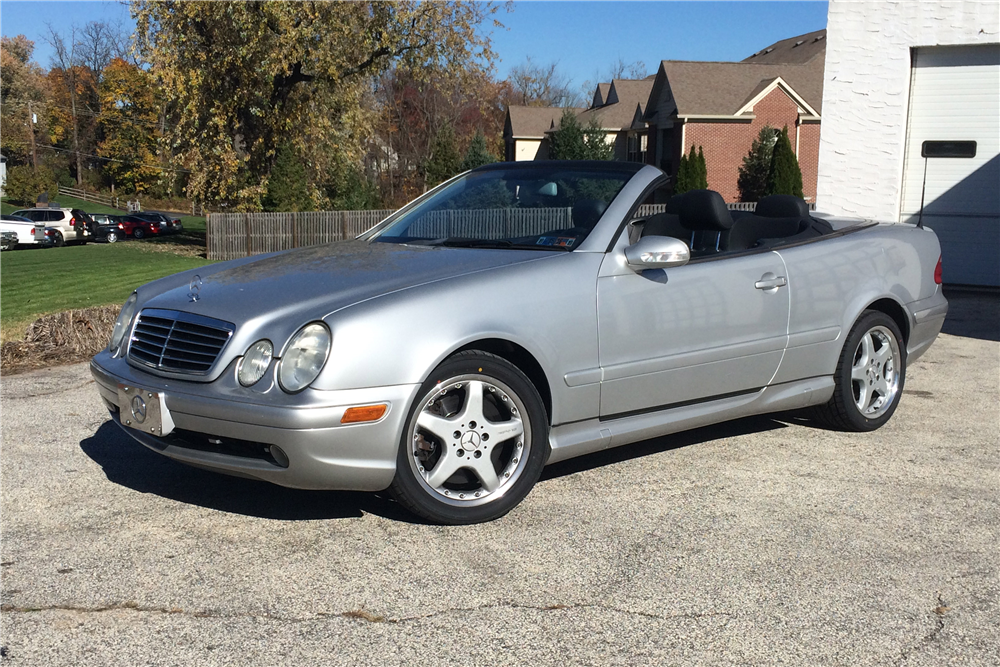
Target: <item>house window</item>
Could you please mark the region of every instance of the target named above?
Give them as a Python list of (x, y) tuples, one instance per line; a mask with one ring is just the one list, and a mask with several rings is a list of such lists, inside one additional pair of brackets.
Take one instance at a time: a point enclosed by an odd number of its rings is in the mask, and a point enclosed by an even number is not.
[(628, 141), (627, 160), (631, 162), (637, 162), (644, 163), (647, 149), (647, 135), (644, 133), (642, 134), (631, 132), (628, 135)]

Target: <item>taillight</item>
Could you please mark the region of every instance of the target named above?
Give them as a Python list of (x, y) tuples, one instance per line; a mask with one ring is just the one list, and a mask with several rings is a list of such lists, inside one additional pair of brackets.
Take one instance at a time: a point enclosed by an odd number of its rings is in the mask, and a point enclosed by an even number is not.
[(75, 226), (76, 222), (74, 217), (73, 219), (71, 216), (70, 223), (69, 221), (70, 226)]
[(121, 223), (119, 223), (118, 226), (118, 228), (123, 230), (124, 228), (123, 224)]
[(939, 285), (942, 284), (942, 259), (940, 255), (934, 271), (934, 279), (935, 283)]

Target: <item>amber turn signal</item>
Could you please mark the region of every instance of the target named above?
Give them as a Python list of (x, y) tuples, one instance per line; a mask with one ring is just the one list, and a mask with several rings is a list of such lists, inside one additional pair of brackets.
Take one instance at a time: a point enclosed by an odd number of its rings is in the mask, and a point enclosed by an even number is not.
[(387, 411), (387, 404), (378, 404), (374, 405), (348, 408), (345, 412), (341, 420), (342, 424), (366, 422), (379, 420)]

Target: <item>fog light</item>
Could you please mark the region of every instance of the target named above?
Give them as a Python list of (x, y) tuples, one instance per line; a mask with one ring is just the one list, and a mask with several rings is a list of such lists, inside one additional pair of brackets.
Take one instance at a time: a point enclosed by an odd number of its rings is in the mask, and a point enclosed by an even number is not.
[(238, 369), (238, 378), (241, 385), (248, 387), (259, 381), (263, 376), (271, 362), (273, 354), (273, 347), (269, 340), (261, 340), (252, 345), (241, 360)]
[(387, 408), (386, 404), (374, 405), (348, 408), (345, 412), (341, 420), (342, 424), (376, 421), (382, 417), (386, 412)]
[(286, 468), (289, 466), (289, 460), (286, 454), (276, 445), (271, 445), (269, 448), (269, 452), (279, 466)]

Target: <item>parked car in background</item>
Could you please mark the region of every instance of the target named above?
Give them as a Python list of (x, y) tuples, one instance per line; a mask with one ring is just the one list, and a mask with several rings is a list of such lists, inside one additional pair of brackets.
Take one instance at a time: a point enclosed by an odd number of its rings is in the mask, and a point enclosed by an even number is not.
[(122, 216), (106, 214), (93, 214), (92, 217), (96, 225), (93, 233), (95, 241), (104, 241), (108, 243), (115, 243), (125, 238), (126, 234), (124, 225), (122, 221)]
[(140, 212), (133, 215), (145, 219), (155, 224), (158, 224), (161, 233), (176, 233), (183, 230), (183, 226), (180, 220), (159, 212)]
[(121, 216), (119, 220), (126, 235), (131, 236), (137, 239), (142, 239), (154, 235), (159, 235), (161, 232), (159, 221), (152, 221), (137, 214), (129, 214), (131, 215)]
[(778, 195), (762, 199), (751, 214), (733, 216), (717, 191), (695, 190), (671, 200), (673, 210), (640, 214), (642, 202), (670, 187), (669, 177), (654, 166), (619, 162), (500, 162), (459, 175), (404, 207), (356, 240), (216, 263), (139, 286), (124, 304), (108, 345), (90, 364), (97, 388), (113, 419), (131, 436), (161, 455), (192, 465), (296, 488), (378, 491), (388, 488), (403, 506), (437, 523), (468, 523), (496, 519), (521, 502), (547, 464), (718, 422), (772, 412), (813, 408), (816, 420), (842, 431), (872, 431), (887, 423), (903, 396), (906, 365), (923, 355), (940, 331), (949, 307), (941, 286), (941, 248), (935, 232), (920, 226), (813, 214), (800, 198)]
[(45, 224), (41, 222), (36, 222), (24, 216), (3, 214), (0, 218), (0, 231), (14, 235), (13, 245), (9, 245), (3, 249), (12, 249), (19, 245), (33, 245), (41, 242), (44, 237), (44, 230)]
[(86, 243), (89, 236), (88, 224), (92, 223), (90, 216), (80, 209), (74, 209), (54, 207), (46, 208), (32, 208), (15, 211), (14, 215), (25, 217), (35, 222), (44, 223), (45, 227), (51, 227), (59, 231), (54, 245), (61, 246), (68, 242), (74, 241), (82, 244)]
[(10, 231), (0, 231), (0, 251), (10, 250), (16, 248), (18, 244), (18, 237), (16, 232)]

